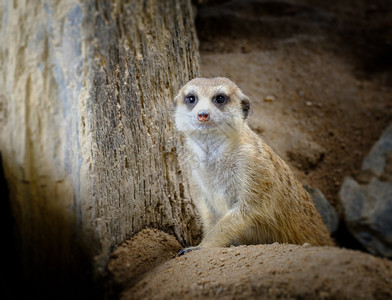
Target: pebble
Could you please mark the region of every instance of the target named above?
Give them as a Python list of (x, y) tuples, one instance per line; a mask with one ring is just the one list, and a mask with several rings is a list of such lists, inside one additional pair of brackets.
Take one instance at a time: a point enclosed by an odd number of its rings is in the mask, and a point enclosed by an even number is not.
[(266, 102), (271, 102), (276, 100), (276, 98), (274, 96), (270, 95), (269, 95), (265, 97), (264, 100)]

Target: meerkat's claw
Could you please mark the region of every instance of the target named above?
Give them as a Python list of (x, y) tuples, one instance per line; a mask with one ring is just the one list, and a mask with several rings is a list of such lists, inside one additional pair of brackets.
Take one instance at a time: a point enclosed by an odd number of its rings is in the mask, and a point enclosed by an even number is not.
[(183, 249), (181, 249), (177, 254), (176, 256), (178, 257), (184, 255), (186, 252), (187, 254), (187, 251)]
[(190, 248), (185, 248), (180, 250), (177, 254), (176, 256), (178, 257), (183, 255), (192, 251), (198, 250), (201, 248), (197, 247), (188, 247)]

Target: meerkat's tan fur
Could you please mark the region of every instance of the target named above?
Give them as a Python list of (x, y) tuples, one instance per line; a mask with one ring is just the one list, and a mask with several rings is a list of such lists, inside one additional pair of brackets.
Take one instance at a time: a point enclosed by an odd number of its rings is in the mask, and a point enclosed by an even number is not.
[(221, 247), (244, 244), (260, 244), (277, 242), (299, 244), (308, 243), (312, 245), (334, 245), (327, 229), (308, 194), (296, 179), (288, 166), (247, 124), (247, 116), (249, 108), (249, 100), (235, 84), (227, 78), (218, 77), (213, 79), (195, 78), (182, 87), (174, 101), (176, 128), (185, 135), (185, 145), (182, 151), (191, 186), (191, 193), (202, 218), (204, 237), (199, 247)]

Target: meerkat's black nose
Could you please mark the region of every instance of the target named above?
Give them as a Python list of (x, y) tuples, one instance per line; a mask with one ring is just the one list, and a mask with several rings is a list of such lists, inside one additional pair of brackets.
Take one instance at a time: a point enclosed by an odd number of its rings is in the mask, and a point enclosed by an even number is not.
[(199, 112), (198, 115), (198, 120), (201, 122), (207, 122), (209, 119), (210, 118), (208, 113), (204, 112)]

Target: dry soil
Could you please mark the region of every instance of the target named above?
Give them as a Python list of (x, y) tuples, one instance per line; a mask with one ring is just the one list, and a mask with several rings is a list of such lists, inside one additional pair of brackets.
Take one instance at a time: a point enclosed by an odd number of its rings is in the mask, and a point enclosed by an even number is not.
[(108, 266), (108, 274), (112, 291), (111, 297), (123, 299), (367, 299), (392, 299), (392, 262), (362, 252), (331, 247), (312, 247), (308, 245), (298, 245), (278, 244), (204, 249), (188, 253), (180, 258), (174, 255), (182, 248), (175, 238), (157, 230), (145, 229), (132, 239), (126, 242), (114, 251)]

